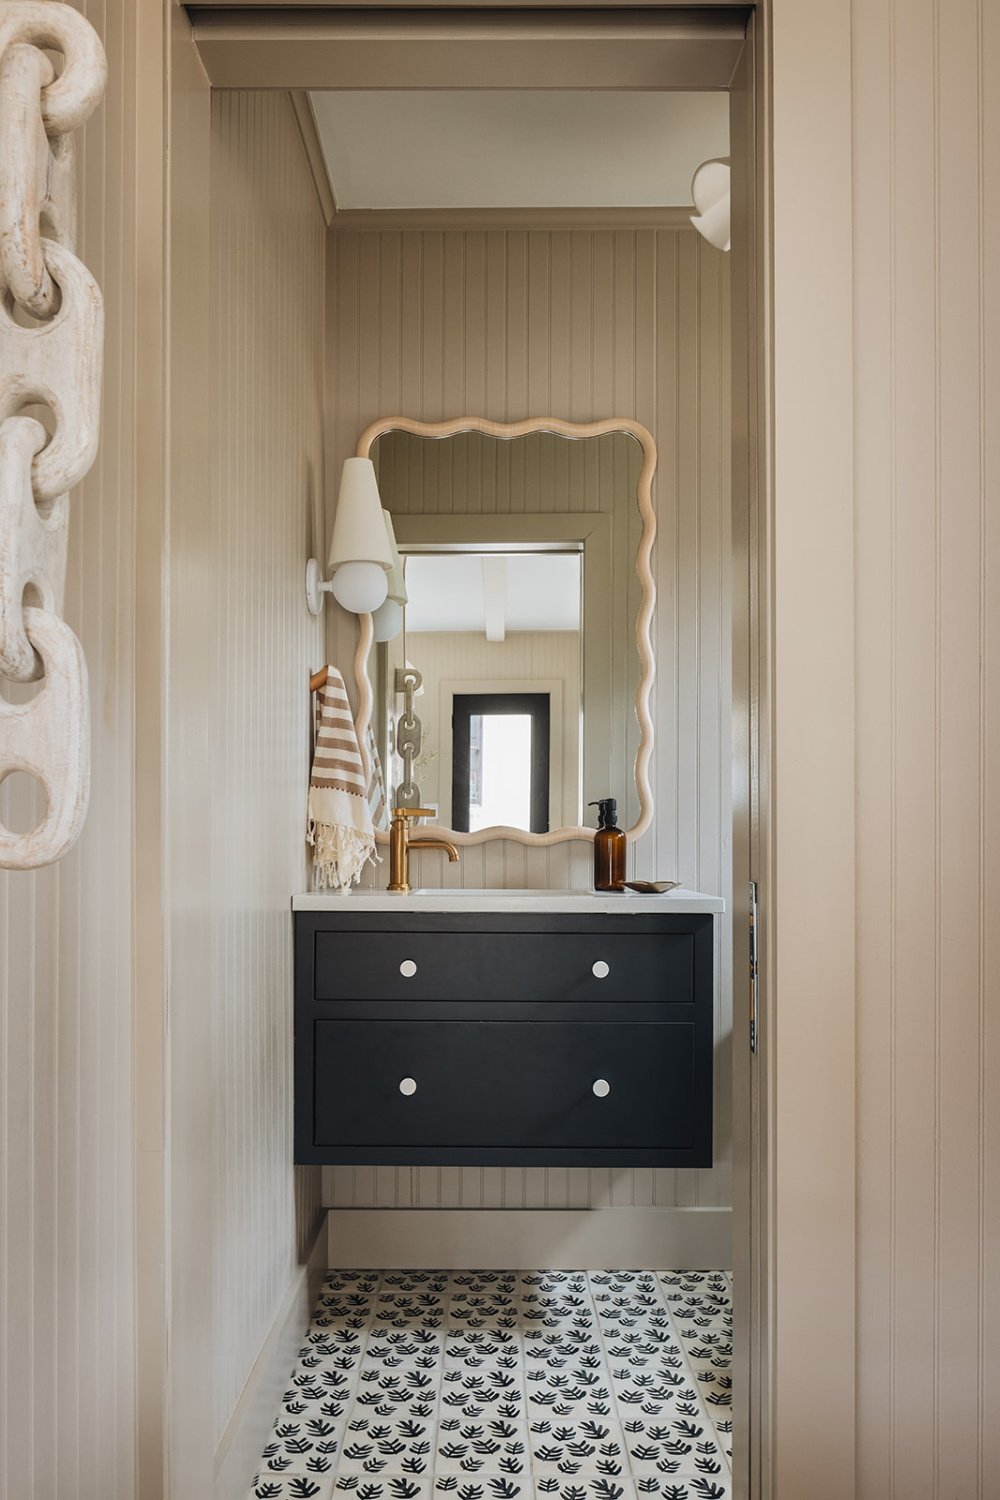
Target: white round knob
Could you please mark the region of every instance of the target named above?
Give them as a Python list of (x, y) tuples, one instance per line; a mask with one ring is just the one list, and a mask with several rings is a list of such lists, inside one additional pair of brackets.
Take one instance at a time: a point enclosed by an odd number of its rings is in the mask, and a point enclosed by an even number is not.
[(417, 964), (412, 960), (407, 960), (403, 961), (399, 966), (399, 972), (404, 977), (412, 977), (417, 971)]
[(593, 1083), (592, 1088), (594, 1095), (600, 1098), (606, 1097), (610, 1092), (610, 1085), (607, 1080), (600, 1078)]
[(592, 972), (594, 976), (600, 979), (607, 977), (610, 971), (610, 967), (608, 963), (602, 960), (594, 962), (592, 968)]
[(399, 1091), (405, 1096), (411, 1096), (417, 1091), (417, 1082), (411, 1077), (406, 1077), (399, 1082)]

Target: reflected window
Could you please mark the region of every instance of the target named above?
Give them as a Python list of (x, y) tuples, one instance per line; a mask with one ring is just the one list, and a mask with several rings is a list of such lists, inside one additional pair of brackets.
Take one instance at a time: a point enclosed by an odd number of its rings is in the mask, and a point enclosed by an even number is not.
[(537, 833), (548, 832), (550, 708), (549, 694), (484, 693), (480, 694), (456, 694), (453, 700), (452, 825), (458, 831), (472, 832), (501, 824)]

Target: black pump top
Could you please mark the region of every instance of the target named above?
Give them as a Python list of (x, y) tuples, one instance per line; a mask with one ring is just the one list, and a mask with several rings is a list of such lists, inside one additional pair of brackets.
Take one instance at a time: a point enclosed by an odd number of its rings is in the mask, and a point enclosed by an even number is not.
[(607, 798), (588, 804), (592, 806), (597, 806), (599, 810), (598, 819), (598, 829), (611, 828), (617, 828), (616, 815), (617, 803), (615, 798)]

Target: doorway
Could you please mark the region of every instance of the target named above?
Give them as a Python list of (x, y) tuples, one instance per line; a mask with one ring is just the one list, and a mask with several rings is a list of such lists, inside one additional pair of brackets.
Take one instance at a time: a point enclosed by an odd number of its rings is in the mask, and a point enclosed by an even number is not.
[[(220, 36), (221, 28), (213, 26), (214, 38), (207, 43), (202, 45), (202, 53), (211, 68), (212, 48), (216, 48), (215, 55), (217, 61), (222, 55), (220, 49)], [(744, 853), (749, 847), (749, 823), (747, 823), (747, 831), (744, 832), (737, 828), (735, 843), (737, 850), (743, 849)], [(379, 42), (378, 38), (373, 37), (369, 39), (369, 43), (372, 50), (373, 57), (378, 53), (380, 46), (384, 49), (386, 43), (391, 39), (384, 35)], [(405, 58), (397, 62), (401, 75), (405, 75), (410, 68), (410, 76), (412, 76), (412, 57), (409, 63)], [(739, 906), (734, 906), (734, 930), (736, 930), (736, 925), (740, 920), (741, 911), (743, 906), (742, 898)], [(749, 818), (749, 797), (746, 797), (746, 810), (741, 807), (739, 816)], [(385, 69), (384, 66), (380, 66), (380, 77), (384, 86)], [(734, 893), (738, 891), (740, 884), (739, 879), (734, 879)], [(537, 37), (533, 39), (532, 45), (537, 51), (538, 41)], [(233, 87), (240, 86), (233, 81), (223, 86)], [(673, 80), (673, 86), (679, 86), (676, 74)], [(648, 82), (644, 85), (640, 85), (640, 87), (650, 87)], [(743, 644), (743, 650), (747, 649), (745, 640)], [(734, 566), (734, 574), (740, 570)], [(208, 29), (208, 23), (204, 22), (205, 28)], [(213, 82), (216, 81), (213, 69)], [(198, 20), (198, 13), (195, 17), (197, 24)], [(522, 58), (527, 54), (522, 51)], [(749, 779), (749, 770), (747, 773), (747, 779)], [(740, 1007), (737, 1001), (737, 1010)], [(735, 606), (735, 595), (734, 597), (734, 608)], [(274, 60), (272, 57), (272, 65)], [(530, 271), (525, 273), (530, 274)], [(382, 61), (384, 64), (384, 57)]]

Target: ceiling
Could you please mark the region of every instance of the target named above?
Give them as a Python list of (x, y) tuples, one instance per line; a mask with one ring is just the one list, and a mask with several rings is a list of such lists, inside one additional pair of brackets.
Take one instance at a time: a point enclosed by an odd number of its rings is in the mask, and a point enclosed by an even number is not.
[(507, 555), (483, 554), (410, 555), (406, 559), (406, 632), (475, 632), (501, 641), (505, 631), (577, 631), (580, 627), (581, 553), (521, 553)]
[(351, 90), (314, 92), (310, 95), (338, 209), (642, 208), (691, 206), (690, 183), (696, 167), (706, 159), (728, 156), (728, 95), (724, 92), (562, 90)]

